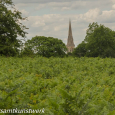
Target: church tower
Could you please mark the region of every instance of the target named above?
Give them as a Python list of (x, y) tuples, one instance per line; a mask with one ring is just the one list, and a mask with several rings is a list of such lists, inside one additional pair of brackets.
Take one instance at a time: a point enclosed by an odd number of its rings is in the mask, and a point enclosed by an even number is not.
[(72, 32), (71, 25), (71, 21), (69, 19), (69, 28), (68, 35), (67, 46), (66, 46), (68, 50), (67, 52), (71, 52), (72, 54), (74, 47), (75, 49), (75, 46), (73, 40)]

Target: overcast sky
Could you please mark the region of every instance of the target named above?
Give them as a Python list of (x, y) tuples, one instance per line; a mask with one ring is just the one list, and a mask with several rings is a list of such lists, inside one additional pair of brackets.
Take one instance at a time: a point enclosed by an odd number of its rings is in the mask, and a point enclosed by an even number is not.
[(28, 17), (28, 21), (24, 21), (23, 24), (28, 28), (30, 29), (26, 30), (28, 32), (27, 37), (27, 39), (31, 39), (31, 38), (36, 36), (36, 35), (40, 36), (44, 36), (49, 37), (49, 36), (60, 39), (66, 44), (67, 44), (68, 33), (69, 25), (69, 19), (71, 19), (72, 31), (74, 41), (75, 45), (76, 46), (84, 40), (86, 35), (86, 31), (88, 28), (89, 23), (96, 22), (99, 24), (102, 24), (109, 28), (113, 30), (115, 30), (115, 0), (12, 0), (15, 5), (15, 8), (22, 12), (22, 16), (24, 17)]

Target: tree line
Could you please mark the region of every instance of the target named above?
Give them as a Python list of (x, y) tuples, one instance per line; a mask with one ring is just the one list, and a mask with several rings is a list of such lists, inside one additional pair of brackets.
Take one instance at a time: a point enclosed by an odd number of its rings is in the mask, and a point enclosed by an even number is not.
[(24, 30), (29, 29), (20, 22), (27, 19), (26, 17), (24, 18), (22, 17), (22, 13), (14, 8), (14, 4), (13, 4), (12, 0), (1, 0), (0, 3), (0, 55), (9, 56), (20, 56), (18, 57), (27, 56), (34, 56), (38, 55), (46, 57), (52, 57), (50, 56), (57, 57), (63, 57), (67, 56), (80, 57), (86, 56), (87, 57), (98, 57), (98, 56), (103, 58), (108, 57), (115, 57), (115, 31), (111, 30), (111, 29), (100, 24), (100, 25), (96, 22), (90, 23), (86, 32), (86, 35), (84, 40), (76, 47), (72, 53), (66, 53), (67, 51), (66, 45), (60, 40), (57, 38), (41, 36), (36, 36), (34, 37), (30, 40), (25, 41), (25, 43), (21, 42), (23, 41), (16, 38), (19, 36), (20, 36), (25, 40), (27, 32)]

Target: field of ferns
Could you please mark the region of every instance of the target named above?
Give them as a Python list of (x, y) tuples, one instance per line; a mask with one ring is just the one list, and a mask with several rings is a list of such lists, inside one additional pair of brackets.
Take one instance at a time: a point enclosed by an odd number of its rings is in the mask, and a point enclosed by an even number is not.
[[(0, 109), (34, 109), (32, 110), (39, 109), (44, 109), (44, 113), (37, 113), (41, 115), (115, 115), (115, 58), (107, 58), (103, 59), (98, 57), (96, 58), (89, 58), (85, 57), (77, 58), (68, 57), (62, 58), (58, 58), (50, 57), (52, 58), (38, 57), (33, 57), (35, 58), (27, 57), (20, 58), (16, 57), (0, 57)], [(11, 113), (1, 113), (1, 115), (8, 115)]]

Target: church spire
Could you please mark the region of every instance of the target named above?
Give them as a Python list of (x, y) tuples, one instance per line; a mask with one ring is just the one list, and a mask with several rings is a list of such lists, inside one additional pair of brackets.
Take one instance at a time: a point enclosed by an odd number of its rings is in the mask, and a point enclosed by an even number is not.
[(71, 20), (69, 20), (69, 28), (68, 35), (67, 46), (68, 52), (71, 52), (72, 54), (74, 47), (75, 49), (75, 46), (73, 40), (72, 31), (71, 24)]
[(71, 20), (69, 18), (69, 29), (68, 36), (71, 35), (72, 37), (72, 33), (71, 24)]

